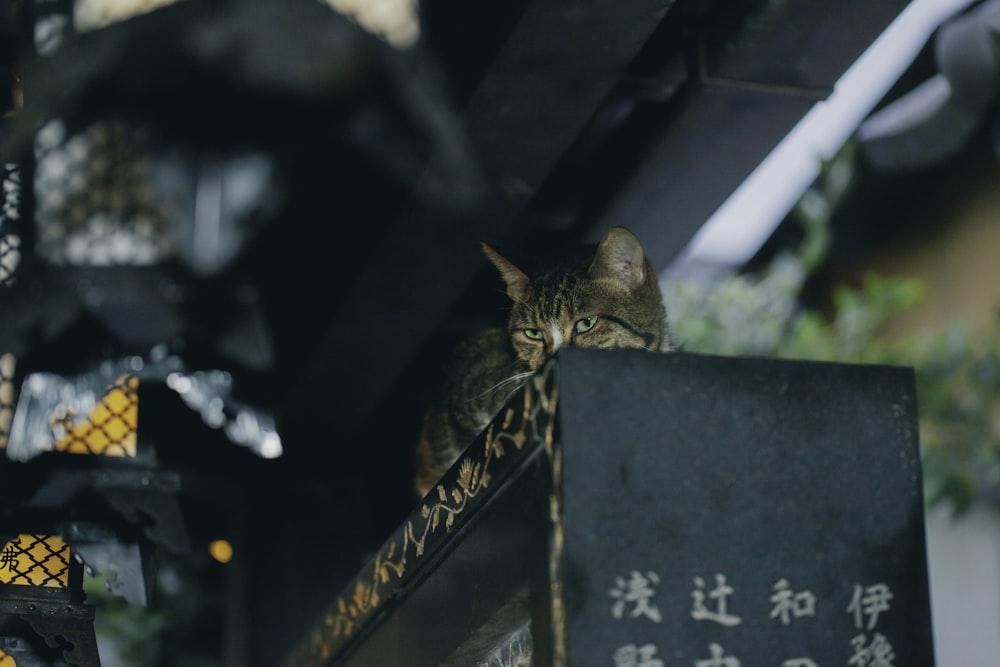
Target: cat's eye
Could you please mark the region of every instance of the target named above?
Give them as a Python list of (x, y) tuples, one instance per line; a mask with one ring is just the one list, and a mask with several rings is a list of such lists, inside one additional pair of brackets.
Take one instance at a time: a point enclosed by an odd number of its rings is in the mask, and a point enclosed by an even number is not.
[(539, 329), (529, 328), (524, 330), (524, 334), (528, 339), (539, 341), (544, 339), (544, 333)]
[(598, 320), (598, 316), (590, 316), (577, 321), (574, 326), (574, 333), (583, 333), (592, 329), (596, 324)]

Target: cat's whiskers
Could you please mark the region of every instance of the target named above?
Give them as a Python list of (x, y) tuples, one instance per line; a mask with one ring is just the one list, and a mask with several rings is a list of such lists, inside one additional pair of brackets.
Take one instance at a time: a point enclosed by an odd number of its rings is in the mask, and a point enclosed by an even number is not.
[(482, 398), (514, 382), (516, 384), (506, 398), (510, 398), (521, 386), (520, 381), (525, 379), (533, 375), (533, 371), (515, 373), (515, 374), (495, 384), (479, 394), (469, 398), (469, 402)]

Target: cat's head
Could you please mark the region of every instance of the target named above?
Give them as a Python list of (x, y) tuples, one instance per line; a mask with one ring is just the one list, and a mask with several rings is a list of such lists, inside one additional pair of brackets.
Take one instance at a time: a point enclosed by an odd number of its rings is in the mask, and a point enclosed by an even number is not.
[(526, 370), (538, 370), (548, 358), (565, 344), (593, 348), (635, 348), (651, 350), (671, 350), (665, 311), (656, 275), (637, 238), (624, 227), (615, 227), (608, 231), (593, 253), (559, 262), (526, 273), (485, 243), (482, 250), (500, 272), (512, 302), (508, 328), (519, 365)]

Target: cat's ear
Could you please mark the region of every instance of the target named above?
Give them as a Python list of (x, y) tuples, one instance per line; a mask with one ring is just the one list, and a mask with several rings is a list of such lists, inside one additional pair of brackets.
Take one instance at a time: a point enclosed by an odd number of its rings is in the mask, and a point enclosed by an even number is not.
[(526, 294), (529, 281), (527, 275), (487, 244), (481, 243), (484, 254), (499, 271), (506, 285), (508, 296), (515, 302), (523, 300)]
[(593, 261), (589, 269), (590, 276), (597, 278), (611, 278), (624, 283), (631, 290), (645, 281), (645, 261), (642, 246), (636, 237), (624, 227), (613, 227), (606, 234), (599, 244)]

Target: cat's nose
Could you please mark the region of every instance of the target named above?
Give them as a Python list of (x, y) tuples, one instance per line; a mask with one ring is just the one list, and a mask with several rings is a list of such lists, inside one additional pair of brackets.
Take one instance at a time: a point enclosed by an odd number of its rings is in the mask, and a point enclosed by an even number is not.
[(560, 348), (564, 340), (562, 331), (556, 326), (552, 326), (550, 329), (550, 348), (548, 351), (549, 355), (550, 355)]

